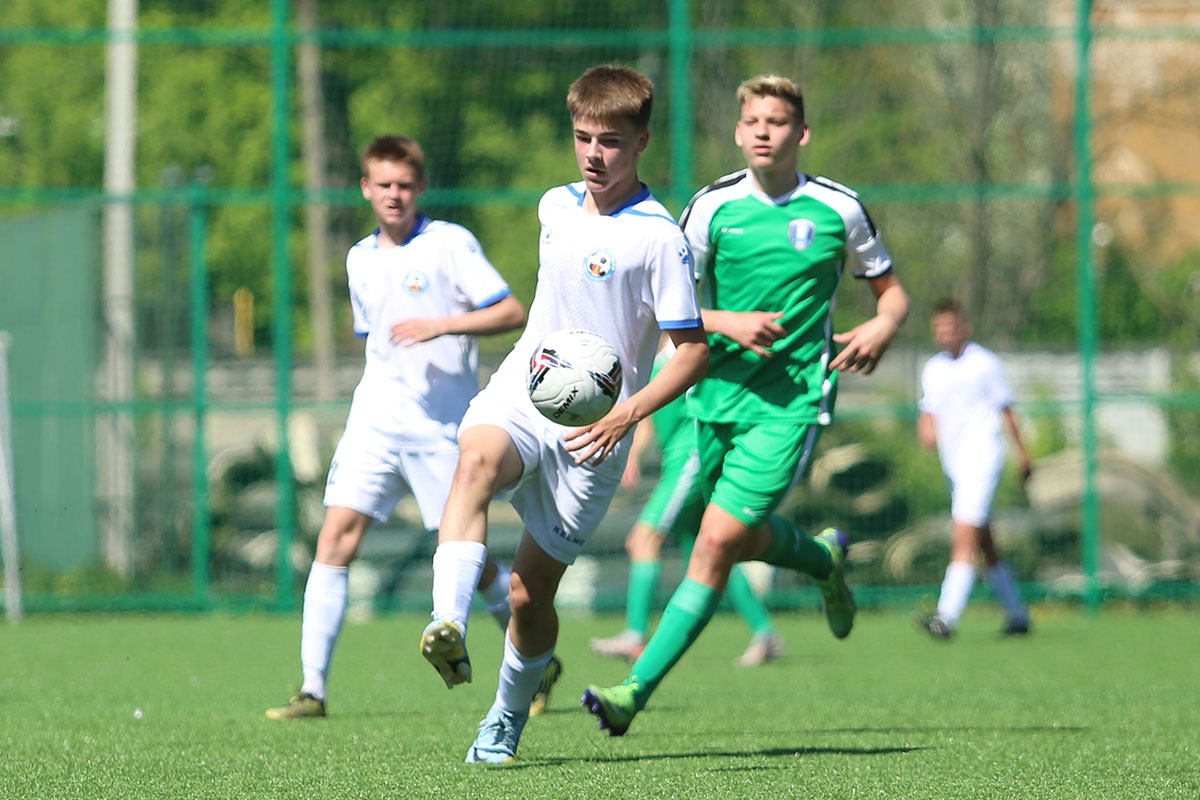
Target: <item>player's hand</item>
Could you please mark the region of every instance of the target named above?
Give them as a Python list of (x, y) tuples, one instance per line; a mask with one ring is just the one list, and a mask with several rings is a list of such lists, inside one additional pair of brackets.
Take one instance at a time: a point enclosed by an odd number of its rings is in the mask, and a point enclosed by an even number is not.
[(600, 420), (590, 425), (574, 429), (563, 435), (567, 450), (576, 454), (575, 463), (580, 464), (590, 461), (594, 467), (610, 455), (617, 444), (634, 427), (635, 422), (623, 407), (624, 403), (619, 403)]
[(831, 369), (870, 374), (889, 346), (899, 327), (891, 317), (884, 315), (878, 315), (842, 334), (835, 334), (833, 338), (836, 343), (845, 345), (830, 365)]
[(1022, 455), (1019, 461), (1018, 468), (1018, 473), (1020, 481), (1022, 487), (1026, 486), (1032, 475), (1032, 463), (1027, 455)]
[(773, 342), (786, 334), (786, 330), (777, 321), (783, 316), (783, 312), (755, 312), (734, 312), (725, 319), (723, 328), (720, 332), (743, 347), (761, 356), (770, 358), (772, 354), (769, 349)]
[(641, 473), (639, 460), (631, 454), (626, 464), (621, 480), (621, 487), (628, 491), (634, 491), (640, 483)]
[(395, 324), (391, 327), (389, 339), (394, 346), (408, 346), (433, 339), (444, 334), (445, 330), (441, 320), (432, 318), (412, 318)]

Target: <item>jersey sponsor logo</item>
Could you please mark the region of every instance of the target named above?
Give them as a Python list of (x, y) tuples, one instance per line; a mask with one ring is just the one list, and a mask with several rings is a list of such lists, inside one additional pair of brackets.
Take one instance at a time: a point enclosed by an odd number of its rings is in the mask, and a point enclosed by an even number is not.
[(428, 287), (428, 279), (426, 275), (418, 270), (411, 270), (405, 275), (403, 283), (406, 290), (412, 294), (420, 294)]
[(590, 280), (601, 282), (610, 280), (615, 270), (615, 257), (612, 252), (604, 248), (600, 248), (589, 253), (582, 262)]
[(740, 227), (723, 227), (719, 230), (721, 234), (733, 234), (735, 235), (744, 233), (744, 229)]
[(552, 233), (551, 229), (547, 227), (543, 227), (540, 242), (543, 245), (550, 245), (552, 241)]
[(801, 218), (792, 220), (789, 226), (789, 238), (793, 246), (799, 251), (807, 249), (815, 237), (816, 227), (814, 222), (810, 220)]
[(691, 263), (690, 251), (686, 245), (679, 247), (678, 254), (681, 263), (688, 267)]

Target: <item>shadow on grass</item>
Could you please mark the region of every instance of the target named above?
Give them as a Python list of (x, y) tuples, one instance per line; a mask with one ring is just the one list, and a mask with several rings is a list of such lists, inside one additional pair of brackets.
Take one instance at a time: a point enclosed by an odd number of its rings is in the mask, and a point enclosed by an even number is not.
[(953, 727), (943, 726), (866, 727), (852, 728), (833, 728), (815, 729), (805, 732), (816, 734), (830, 734), (845, 733), (856, 734), (935, 733), (960, 733), (983, 732), (1014, 733), (1077, 733), (1090, 730), (1085, 726), (1050, 725), (1014, 726), (978, 726), (966, 725)]
[[(773, 748), (761, 750), (748, 749), (743, 751), (721, 750), (698, 750), (605, 756), (569, 757), (548, 757), (519, 762), (507, 765), (507, 769), (518, 769), (530, 767), (542, 767), (585, 762), (610, 764), (650, 762), (681, 759), (787, 757), (827, 755), (873, 756), (920, 751), (928, 748), (920, 746), (906, 746), (867, 748), (845, 747), (805, 747), (794, 748)], [(743, 767), (724, 767), (721, 769), (760, 769), (769, 767), (747, 765)]]

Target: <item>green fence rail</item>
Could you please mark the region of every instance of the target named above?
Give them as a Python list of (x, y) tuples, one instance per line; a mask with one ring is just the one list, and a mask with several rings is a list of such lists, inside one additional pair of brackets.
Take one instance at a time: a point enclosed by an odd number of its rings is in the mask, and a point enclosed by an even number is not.
[[(522, 122), (561, 119), (564, 90), (581, 65), (606, 60), (633, 61), (654, 75), (660, 90), (654, 130), (656, 160), (648, 160), (647, 171), (657, 190), (677, 212), (702, 183), (738, 166), (728, 135), (732, 120), (731, 94), (737, 80), (764, 68), (787, 72), (846, 69), (845, 80), (855, 79), (846, 62), (862, 61), (864, 70), (879, 70), (885, 56), (900, 48), (906, 55), (886, 63), (896, 65), (944, 55), (943, 73), (970, 62), (961, 53), (1004, 54), (997, 68), (1037, 86), (1040, 120), (1051, 128), (1056, 118), (1066, 119), (1069, 139), (1043, 146), (1048, 153), (1058, 146), (1070, 156), (1015, 175), (985, 168), (1001, 158), (987, 154), (1018, 152), (1041, 133), (1035, 129), (1000, 136), (985, 124), (976, 161), (985, 165), (962, 179), (927, 153), (931, 166), (923, 179), (907, 180), (919, 158), (900, 159), (900, 180), (880, 180), (896, 165), (854, 136), (855, 122), (865, 126), (882, 107), (891, 116), (871, 122), (873, 134), (900, 138), (918, 124), (908, 113), (934, 103), (928, 96), (874, 97), (860, 109), (851, 95), (830, 97), (838, 83), (818, 84), (827, 93), (811, 98), (823, 122), (833, 121), (840, 140), (855, 158), (845, 158), (834, 144), (814, 152), (816, 167), (857, 171), (857, 162), (874, 165), (852, 183), (873, 209), (884, 208), (886, 221), (901, 232), (892, 248), (916, 256), (901, 266), (901, 274), (918, 276), (927, 261), (935, 266), (917, 284), (958, 288), (964, 281), (952, 258), (930, 241), (946, 233), (912, 220), (922, 217), (953, 217), (965, 208), (977, 208), (988, 219), (1009, 220), (1016, 209), (1045, 208), (1044, 215), (1069, 219), (1071, 232), (1046, 237), (1073, 271), (1074, 306), (1066, 325), (1070, 330), (1046, 349), (1073, 353), (1080, 377), (1070, 393), (1048, 401), (1026, 396), (1021, 407), (1035, 425), (1073, 424), (1079, 432), (1068, 435), (1082, 453), (1079, 533), (1081, 588), (1056, 589), (1048, 582), (1034, 583), (1030, 591), (1045, 596), (1069, 596), (1096, 610), (1109, 597), (1195, 597), (1200, 579), (1200, 543), (1185, 535), (1186, 544), (1157, 560), (1181, 563), (1176, 572), (1162, 571), (1139, 592), (1105, 578), (1105, 528), (1102, 472), (1107, 455), (1097, 420), (1103, 408), (1135, 401), (1171, 416), (1168, 448), (1178, 463), (1170, 478), (1193, 491), (1200, 483), (1197, 426), (1200, 404), (1188, 357), (1195, 357), (1195, 338), (1188, 346), (1186, 324), (1169, 360), (1184, 376), (1164, 390), (1104, 387), (1096, 365), (1106, 354), (1162, 346), (1162, 337), (1150, 328), (1120, 341), (1104, 332), (1106, 305), (1119, 302), (1104, 293), (1113, 272), (1111, 264), (1097, 262), (1097, 206), (1107, 203), (1118, 209), (1129, 203), (1176, 203), (1200, 196), (1196, 165), (1148, 180), (1096, 179), (1096, 165), (1109, 157), (1096, 151), (1098, 114), (1093, 104), (1099, 90), (1094, 67), (1098, 49), (1108, 46), (1151, 48), (1165, 41), (1200, 43), (1200, 23), (1184, 14), (1177, 24), (1112, 24), (1109, 16), (1098, 13), (1089, 0), (1059, 4), (1015, 3), (1008, 20), (991, 4), (962, 2), (959, 17), (922, 25), (885, 24), (889, 19), (904, 20), (903, 4), (822, 4), (804, 11), (774, 2), (748, 3), (719, 17), (691, 0), (670, 0), (641, 14), (620, 1), (600, 5), (609, 25), (581, 26), (582, 12), (567, 12), (539, 27), (517, 9), (507, 18), (487, 3), (467, 3), (441, 14), (416, 3), (402, 4), (411, 14), (398, 14), (398, 4), (365, 4), (366, 11), (354, 12), (348, 3), (317, 3), (320, 15), (337, 23), (317, 30), (300, 30), (290, 0), (274, 0), (259, 10), (240, 15), (224, 4), (183, 3), (174, 11), (145, 6), (137, 30), (113, 32), (103, 27), (103, 3), (78, 0), (79, 21), (60, 25), (33, 0), (21, 0), (0, 13), (0, 41), (9, 55), (0, 54), (0, 82), (7, 76), (9, 89), (0, 89), (0, 221), (14, 219), (14, 237), (26, 217), (76, 208), (99, 216), (109, 208), (127, 206), (139, 215), (139, 261), (166, 262), (147, 232), (162, 217), (163, 237), (179, 239), (178, 258), (186, 264), (186, 278), (171, 290), (140, 288), (130, 303), (156, 306), (161, 331), (142, 331), (138, 343), (141, 369), (162, 368), (163, 354), (182, 350), (189, 374), (175, 390), (139, 388), (134, 396), (114, 399), (95, 392), (74, 398), (16, 389), (11, 403), (19, 435), (36, 421), (77, 419), (91, 423), (127, 413), (139, 421), (139, 435), (163, 440), (143, 445), (157, 458), (178, 440), (189, 450), (186, 497), (167, 491), (157, 500), (152, 489), (139, 482), (134, 505), (152, 501), (164, 507), (153, 519), (166, 520), (186, 539), (186, 548), (170, 542), (146, 548), (154, 554), (137, 556), (133, 575), (114, 576), (86, 565), (65, 574), (50, 568), (30, 593), (29, 609), (90, 608), (191, 608), (238, 607), (295, 608), (298, 598), (296, 544), (312, 533), (302, 515), (315, 490), (296, 476), (293, 423), (298, 410), (333, 424), (344, 414), (344, 401), (321, 402), (297, 387), (298, 371), (310, 368), (310, 344), (296, 337), (307, 321), (307, 301), (296, 291), (297, 263), (303, 257), (305, 232), (298, 222), (297, 211), (313, 203), (353, 218), (362, 202), (352, 174), (354, 149), (383, 129), (372, 129), (341, 107), (339, 119), (352, 120), (357, 127), (340, 135), (348, 150), (340, 159), (345, 175), (340, 185), (304, 186), (296, 160), (302, 146), (297, 130), (295, 51), (300, 46), (315, 46), (335, 64), (324, 73), (339, 98), (351, 98), (371, 81), (372, 58), (394, 69), (396, 63), (419, 65), (421, 59), (435, 59), (433, 66), (455, 70), (447, 82), (419, 103), (424, 115), (420, 119), (381, 101), (378, 123), (392, 131), (406, 122), (426, 129), (417, 132), (429, 149), (435, 180), (422, 202), (428, 207), (466, 218), (477, 231), (510, 229), (517, 213), (530, 220), (543, 187), (571, 179), (570, 172), (519, 168), (507, 162), (489, 167), (494, 154), (487, 147), (546, 148), (540, 136), (552, 137), (562, 126), (521, 130)], [(4, 134), (4, 119), (35, 107), (21, 106), (11, 87), (36, 81), (32, 73), (17, 74), (17, 55), (49, 50), (65, 59), (83, 59), (99, 87), (103, 85), (105, 48), (114, 43), (132, 43), (164, 65), (164, 53), (183, 57), (212, 52), (244, 58), (259, 87), (230, 86), (230, 91), (256, 91), (265, 125), (228, 130), (228, 137), (246, 136), (246, 149), (266, 148), (265, 162), (254, 161), (257, 181), (219, 183), (196, 169), (195, 181), (152, 187), (143, 175), (134, 192), (107, 192), (99, 179), (80, 184), (68, 173), (26, 170), (23, 133)], [(220, 493), (215, 485), (213, 425), (246, 416), (270, 416), (273, 442), (264, 469), (276, 478), (272, 495), (272, 567), (261, 567), (231, 584), (221, 579), (226, 542), (218, 542)], [(257, 240), (253, 258), (267, 268), (256, 280), (270, 301), (254, 320), (256, 338), (270, 345), (270, 358), (240, 362), (247, 371), (252, 363), (270, 373), (269, 391), (245, 396), (211, 384), (220, 369), (239, 370), (236, 359), (211, 347), (218, 329), (226, 324), (215, 317), (216, 296), (229, 282), (230, 249), (252, 237)], [(892, 388), (844, 400), (839, 417), (867, 440), (888, 423), (902, 428), (914, 414), (912, 387), (906, 393)], [(982, 333), (1005, 340), (1000, 348), (1012, 353), (1037, 352), (1043, 343), (1025, 339), (1003, 321), (1023, 311), (1010, 308), (1000, 315), (986, 302), (972, 303)], [(867, 602), (903, 602), (931, 589), (928, 570), (923, 579), (889, 585), (882, 579), (864, 588)], [(1176, 212), (1153, 235), (1174, 243), (1184, 264), (1200, 250), (1183, 215)], [(479, 97), (491, 88), (489, 70), (505, 72), (496, 85), (520, 88), (522, 107), (484, 109)], [(495, 250), (486, 234), (481, 237), (497, 263), (529, 261), (533, 249), (498, 235)], [(508, 117), (496, 141), (482, 141), (467, 149), (461, 143), (471, 125), (491, 125), (485, 112)], [(929, 350), (919, 312), (910, 322), (900, 348), (915, 355)], [(816, 603), (806, 588), (775, 584), (772, 596), (780, 606)], [(619, 561), (621, 529), (602, 536), (598, 550), (608, 570)], [(988, 222), (972, 234), (993, 255), (1007, 245), (994, 229), (1006, 222)], [(410, 567), (420, 561), (420, 548), (409, 544), (378, 556)], [(170, 145), (150, 129), (139, 136), (139, 153)], [(142, 521), (132, 535), (157, 541), (164, 537), (153, 522)], [(980, 66), (980, 90), (969, 102), (987, 103), (988, 80), (1000, 80)], [(0, 276), (17, 276), (28, 266), (0, 256)], [(769, 25), (765, 19), (793, 19), (808, 12), (818, 25)], [(187, 332), (185, 346), (170, 345), (175, 333), (166, 334), (177, 315)], [(160, 262), (158, 272), (146, 266), (139, 275), (163, 283), (173, 265)], [(242, 234), (238, 214), (265, 224), (262, 233)], [(610, 586), (591, 601), (596, 608), (611, 605), (618, 593)], [(1173, 284), (1158, 294), (1168, 299), (1199, 290)], [(616, 516), (628, 522), (640, 497), (630, 497)], [(896, 148), (906, 156), (920, 156), (917, 146), (897, 141)], [(918, 312), (928, 310), (932, 297), (914, 294)], [(187, 508), (187, 525), (173, 517), (170, 506)], [(438, 177), (441, 162), (457, 163), (458, 171)], [(544, 100), (533, 102), (524, 84), (536, 84)], [(342, 360), (351, 374), (356, 355), (345, 348)], [(198, 165), (205, 157), (182, 152), (178, 159)], [(186, 552), (184, 563), (162, 566), (177, 552)], [(419, 82), (403, 87), (415, 99), (424, 88)], [(236, 165), (214, 164), (227, 177), (238, 172)], [(524, 269), (524, 290), (532, 286), (532, 271), (526, 263)], [(377, 15), (355, 28), (355, 13)], [(143, 90), (155, 82), (156, 75), (141, 73)], [(1059, 285), (1034, 295), (1038, 300), (1065, 287)], [(440, 150), (439, 133), (456, 141)], [(226, 98), (213, 94), (212, 114)], [(330, 271), (332, 283), (342, 282), (335, 265)], [(103, 312), (96, 308), (97, 325), (103, 332)], [(862, 306), (850, 303), (844, 313), (852, 315)], [(181, 224), (167, 221), (168, 213), (180, 215)], [(1052, 268), (1054, 255), (1038, 254)], [(1017, 238), (1026, 231), (1012, 228), (1008, 235)], [(463, 119), (477, 111), (482, 122)], [(963, 118), (987, 118), (983, 110)], [(339, 386), (340, 396), (348, 396), (350, 386)], [(847, 444), (836, 439), (827, 446), (831, 449)], [(1073, 54), (1073, 59), (1055, 58), (1059, 52)], [(174, 432), (186, 420), (187, 434)], [(505, 141), (504, 135), (517, 135), (517, 142)], [(1016, 105), (998, 108), (1001, 116)], [(1038, 311), (1047, 330), (1046, 311)], [(178, 24), (165, 23), (173, 12)], [(564, 153), (562, 169), (571, 167)], [(962, 24), (980, 18), (984, 24)], [(879, 24), (863, 24), (879, 16)], [(201, 20), (211, 10), (214, 19)], [(1193, 67), (1200, 76), (1200, 59)], [(635, 26), (628, 20), (646, 19)]]

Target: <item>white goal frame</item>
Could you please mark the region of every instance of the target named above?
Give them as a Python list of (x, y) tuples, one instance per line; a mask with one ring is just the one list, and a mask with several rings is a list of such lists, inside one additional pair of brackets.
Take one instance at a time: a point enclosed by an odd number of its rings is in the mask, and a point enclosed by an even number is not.
[(0, 541), (5, 571), (5, 606), (7, 617), (14, 622), (23, 617), (23, 607), (20, 583), (20, 562), (16, 521), (14, 468), (13, 461), (11, 411), (8, 372), (8, 353), (11, 337), (8, 332), (0, 330)]

